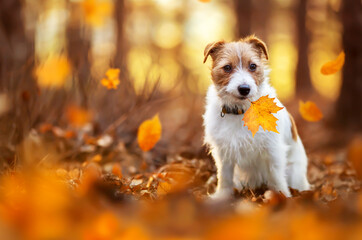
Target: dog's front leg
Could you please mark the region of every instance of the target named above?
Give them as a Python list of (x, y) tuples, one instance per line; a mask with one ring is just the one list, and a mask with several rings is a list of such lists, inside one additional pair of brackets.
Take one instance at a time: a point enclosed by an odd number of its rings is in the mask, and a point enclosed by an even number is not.
[(288, 186), (286, 174), (286, 165), (287, 161), (286, 156), (286, 151), (283, 146), (284, 145), (279, 144), (275, 145), (281, 147), (275, 147), (275, 146), (268, 149), (268, 151), (270, 158), (270, 163), (269, 167), (270, 173), (270, 178), (268, 183), (268, 187), (269, 187), (273, 190), (283, 193), (286, 197), (290, 197), (291, 195)]
[(227, 160), (225, 161), (221, 161), (223, 160), (214, 157), (215, 159), (216, 164), (217, 168), (217, 177), (218, 181), (216, 191), (215, 193), (211, 195), (211, 198), (214, 199), (223, 200), (227, 199), (231, 197), (233, 193), (233, 182), (234, 168), (235, 164), (231, 161)]

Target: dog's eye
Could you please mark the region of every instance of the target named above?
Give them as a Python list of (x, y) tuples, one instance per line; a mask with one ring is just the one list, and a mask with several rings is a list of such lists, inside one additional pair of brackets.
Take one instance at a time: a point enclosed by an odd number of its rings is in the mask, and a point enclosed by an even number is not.
[(249, 66), (250, 71), (255, 71), (257, 67), (257, 65), (253, 63), (252, 62)]
[(223, 68), (225, 72), (229, 73), (233, 70), (232, 69), (231, 65), (225, 65)]

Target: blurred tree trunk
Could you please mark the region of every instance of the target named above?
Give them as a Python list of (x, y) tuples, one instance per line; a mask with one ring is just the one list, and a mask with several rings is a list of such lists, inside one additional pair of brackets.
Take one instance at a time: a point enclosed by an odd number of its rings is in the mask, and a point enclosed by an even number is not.
[(341, 90), (336, 109), (337, 116), (336, 117), (339, 123), (345, 127), (356, 129), (362, 129), (362, 53), (362, 35), (361, 31), (362, 27), (362, 6), (360, 0), (351, 0), (347, 1), (342, 1), (341, 18), (344, 30), (343, 35), (343, 46), (346, 56), (345, 63), (343, 69), (343, 81)]
[(116, 24), (116, 51), (115, 55), (113, 59), (113, 63), (115, 67), (120, 68), (120, 80), (123, 87), (119, 91), (126, 96), (135, 97), (135, 93), (134, 89), (133, 82), (129, 77), (128, 72), (126, 60), (127, 48), (127, 42), (124, 31), (125, 21), (127, 15), (126, 10), (125, 0), (116, 0), (115, 3), (114, 16)]
[(299, 0), (297, 5), (295, 9), (296, 9), (297, 23), (297, 33), (298, 51), (298, 55), (296, 75), (296, 91), (297, 95), (310, 95), (313, 90), (313, 87), (311, 82), (310, 73), (308, 62), (308, 49), (310, 36), (308, 31), (306, 27), (306, 20), (307, 6), (308, 0)]
[(0, 3), (0, 78), (5, 78), (4, 74), (7, 73), (24, 65), (29, 57), (29, 55), (33, 55), (33, 42), (26, 38), (25, 29), (23, 20), (22, 9), (22, 5), (23, 1), (19, 0), (1, 0)]
[(236, 36), (237, 38), (241, 38), (251, 34), (251, 28), (252, 8), (252, 0), (234, 0), (235, 10), (237, 20), (236, 27)]
[(0, 135), (4, 137), (0, 140), (0, 145), (4, 144), (1, 141), (5, 141), (5, 145), (10, 143), (15, 144), (19, 143), (27, 133), (32, 126), (31, 114), (29, 112), (30, 107), (34, 102), (37, 95), (33, 93), (37, 91), (36, 83), (33, 78), (34, 56), (34, 38), (28, 38), (26, 35), (23, 14), (23, 7), (24, 1), (20, 0), (1, 0), (0, 3), (0, 91), (6, 93), (10, 101), (11, 109), (5, 114), (0, 117)]
[(116, 53), (114, 58), (114, 62), (115, 66), (125, 69), (125, 61), (124, 63), (125, 55), (125, 40), (124, 33), (125, 9), (125, 5), (124, 0), (116, 0), (114, 14), (115, 14), (116, 26), (116, 35), (117, 33), (116, 42)]
[(253, 14), (255, 17), (250, 20), (253, 24), (251, 24), (253, 31), (256, 35), (258, 37), (268, 44), (268, 28), (269, 30), (268, 22), (271, 16), (271, 8), (273, 7), (272, 0), (258, 0), (257, 2), (258, 4), (253, 5)]
[(75, 80), (79, 90), (80, 98), (80, 103), (82, 107), (86, 108), (88, 105), (88, 93), (87, 93), (90, 81), (91, 72), (90, 53), (91, 43), (88, 37), (84, 28), (80, 24), (77, 18), (74, 13), (77, 12), (72, 9), (73, 6), (70, 2), (71, 12), (70, 20), (67, 26), (67, 51), (68, 57), (72, 65), (73, 73)]

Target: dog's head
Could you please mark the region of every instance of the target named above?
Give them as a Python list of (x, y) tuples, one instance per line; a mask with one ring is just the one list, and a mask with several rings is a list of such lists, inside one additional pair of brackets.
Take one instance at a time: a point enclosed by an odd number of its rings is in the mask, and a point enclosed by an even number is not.
[(268, 52), (265, 43), (255, 36), (250, 36), (235, 42), (228, 42), (221, 41), (208, 44), (204, 51), (204, 63), (210, 55), (213, 60), (211, 76), (220, 97), (225, 104), (240, 105), (244, 105), (245, 100), (248, 99), (252, 101), (259, 97), (261, 84), (266, 80), (266, 76), (268, 72)]

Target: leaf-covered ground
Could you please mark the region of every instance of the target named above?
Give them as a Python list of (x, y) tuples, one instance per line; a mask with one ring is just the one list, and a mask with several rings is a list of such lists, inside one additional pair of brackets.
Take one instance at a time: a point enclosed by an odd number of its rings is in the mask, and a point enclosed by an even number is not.
[(358, 239), (361, 235), (362, 196), (359, 192), (361, 185), (356, 172), (350, 165), (354, 158), (359, 158), (361, 143), (358, 139), (348, 148), (330, 149), (321, 153), (313, 153), (309, 155), (309, 163), (308, 176), (314, 190), (303, 192), (292, 190), (293, 198), (287, 199), (282, 195), (263, 188), (255, 190), (246, 189), (240, 192), (236, 190), (234, 199), (228, 202), (213, 202), (208, 199), (208, 194), (213, 192), (217, 183), (215, 166), (209, 156), (184, 152), (180, 154), (159, 156), (152, 152), (142, 152), (136, 144), (127, 146), (110, 135), (92, 136), (88, 134), (86, 129), (69, 131), (47, 124), (42, 125), (31, 133), (22, 145), (23, 153), (29, 161), (20, 169), (9, 170), (11, 166), (5, 166), (1, 183), (0, 212), (2, 216), (2, 238), (7, 236), (31, 239), (163, 239), (242, 239), (246, 238), (259, 239), (286, 239), (302, 237), (306, 239), (338, 239), (343, 238)]

